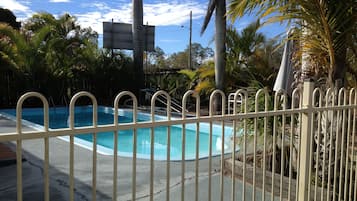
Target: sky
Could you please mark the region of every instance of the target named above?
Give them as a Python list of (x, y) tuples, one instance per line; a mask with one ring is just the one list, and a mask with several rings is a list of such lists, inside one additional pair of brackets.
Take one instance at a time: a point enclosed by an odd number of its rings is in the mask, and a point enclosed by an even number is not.
[[(155, 45), (163, 49), (166, 54), (182, 51), (188, 46), (189, 40), (189, 15), (191, 10), (193, 14), (192, 33), (192, 42), (200, 43), (204, 47), (210, 47), (214, 49), (213, 41), (214, 37), (214, 19), (213, 17), (205, 33), (201, 36), (200, 32), (208, 4), (208, 0), (143, 0), (144, 6), (144, 24), (155, 25)], [(14, 13), (19, 21), (25, 20), (37, 12), (47, 12), (52, 14), (57, 17), (65, 13), (69, 13), (77, 18), (77, 22), (83, 27), (90, 27), (99, 34), (99, 45), (102, 45), (103, 22), (111, 22), (113, 18), (114, 22), (132, 23), (132, 0), (97, 0), (93, 1), (89, 0), (0, 0), (0, 7), (9, 9)], [(286, 32), (285, 26), (278, 24), (271, 24), (263, 27), (260, 31), (270, 38)], [(245, 16), (235, 21), (234, 25), (239, 31), (250, 23), (256, 20), (255, 15)]]

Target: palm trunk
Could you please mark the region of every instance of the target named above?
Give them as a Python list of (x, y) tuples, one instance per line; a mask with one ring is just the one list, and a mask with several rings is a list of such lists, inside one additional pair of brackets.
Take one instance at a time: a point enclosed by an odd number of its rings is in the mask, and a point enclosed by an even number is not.
[[(301, 60), (301, 64), (302, 82), (305, 80), (310, 80), (314, 78), (313, 72), (312, 71), (311, 58), (309, 52), (309, 48), (305, 46), (306, 41), (303, 40), (301, 45), (302, 51)], [(311, 34), (311, 31), (306, 28), (302, 28), (302, 38), (304, 38)], [(301, 22), (304, 24), (307, 22)]]
[[(225, 0), (216, 0), (216, 9), (215, 26), (216, 30), (215, 37), (215, 79), (216, 89), (223, 90), (224, 90), (225, 65), (226, 61), (226, 55), (225, 57), (226, 51), (226, 4)], [(221, 97), (215, 97), (213, 110), (216, 111), (220, 110), (222, 99), (221, 101)]]
[(342, 49), (338, 52), (340, 53), (336, 55), (336, 60), (335, 67), (333, 73), (332, 78), (335, 83), (336, 90), (337, 89), (339, 89), (343, 87), (344, 85), (344, 80), (347, 67), (346, 58), (346, 48), (340, 48)]
[(225, 0), (217, 0), (216, 3), (216, 13), (215, 24), (216, 28), (215, 45), (215, 72), (216, 88), (222, 90), (224, 89), (224, 84), (225, 64), (226, 44), (226, 4)]

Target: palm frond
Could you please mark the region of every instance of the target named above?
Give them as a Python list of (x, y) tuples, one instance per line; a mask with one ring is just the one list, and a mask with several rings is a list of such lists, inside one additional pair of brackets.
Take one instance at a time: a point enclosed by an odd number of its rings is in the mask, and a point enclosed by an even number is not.
[(215, 69), (213, 68), (203, 68), (205, 69), (200, 69), (199, 74), (200, 79), (207, 79), (214, 78), (215, 74)]
[(182, 74), (188, 77), (190, 81), (191, 80), (195, 80), (193, 79), (195, 78), (197, 73), (195, 72), (197, 71), (193, 71), (188, 69), (183, 69), (178, 72), (178, 73)]
[(201, 30), (201, 34), (202, 36), (207, 27), (209, 23), (212, 16), (214, 9), (215, 11), (216, 5), (216, 1), (218, 0), (210, 0), (209, 4), (208, 5), (206, 16), (205, 16), (203, 24)]
[(209, 94), (215, 89), (215, 85), (214, 81), (208, 80), (203, 81), (199, 82), (195, 88), (195, 91), (198, 93), (202, 93)]

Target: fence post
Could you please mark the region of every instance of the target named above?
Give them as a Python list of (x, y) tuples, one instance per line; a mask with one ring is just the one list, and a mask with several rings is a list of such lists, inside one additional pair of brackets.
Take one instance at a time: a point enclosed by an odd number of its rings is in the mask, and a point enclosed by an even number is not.
[(302, 114), (301, 131), (300, 138), (301, 142), (300, 153), (300, 166), (298, 174), (298, 187), (299, 185), (298, 194), (298, 201), (309, 201), (308, 195), (308, 191), (309, 175), (310, 163), (309, 159), (310, 153), (310, 147), (312, 131), (311, 127), (312, 125), (312, 94), (314, 87), (313, 81), (309, 80), (305, 80), (303, 87), (303, 99), (302, 106), (308, 110)]

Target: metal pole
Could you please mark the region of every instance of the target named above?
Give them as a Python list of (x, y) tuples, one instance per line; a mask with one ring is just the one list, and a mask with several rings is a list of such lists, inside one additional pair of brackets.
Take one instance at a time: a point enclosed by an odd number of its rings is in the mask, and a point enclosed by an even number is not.
[(146, 27), (144, 27), (145, 31), (145, 49), (144, 47), (145, 53), (145, 63), (144, 78), (144, 86), (146, 89), (147, 85), (147, 79), (148, 63), (148, 55), (149, 57), (148, 52), (148, 22), (146, 22)]
[(111, 47), (111, 58), (115, 57), (114, 56), (113, 44), (114, 42), (113, 27), (114, 20), (112, 17), (111, 30), (111, 42), (110, 47), (111, 45), (110, 49)]
[(311, 120), (312, 116), (312, 94), (314, 87), (314, 83), (310, 80), (305, 80), (303, 90), (303, 108), (307, 108), (307, 112), (303, 113), (302, 114), (301, 134), (300, 139), (301, 137), (300, 157), (301, 161), (300, 162), (300, 167), (298, 173), (298, 187), (299, 185), (298, 194), (298, 201), (305, 201), (309, 200), (308, 197), (308, 193), (309, 175), (310, 163), (309, 159), (310, 153), (310, 147), (312, 131), (312, 124)]
[(189, 37), (189, 61), (188, 63), (189, 69), (192, 69), (192, 11), (190, 11), (190, 22)]

